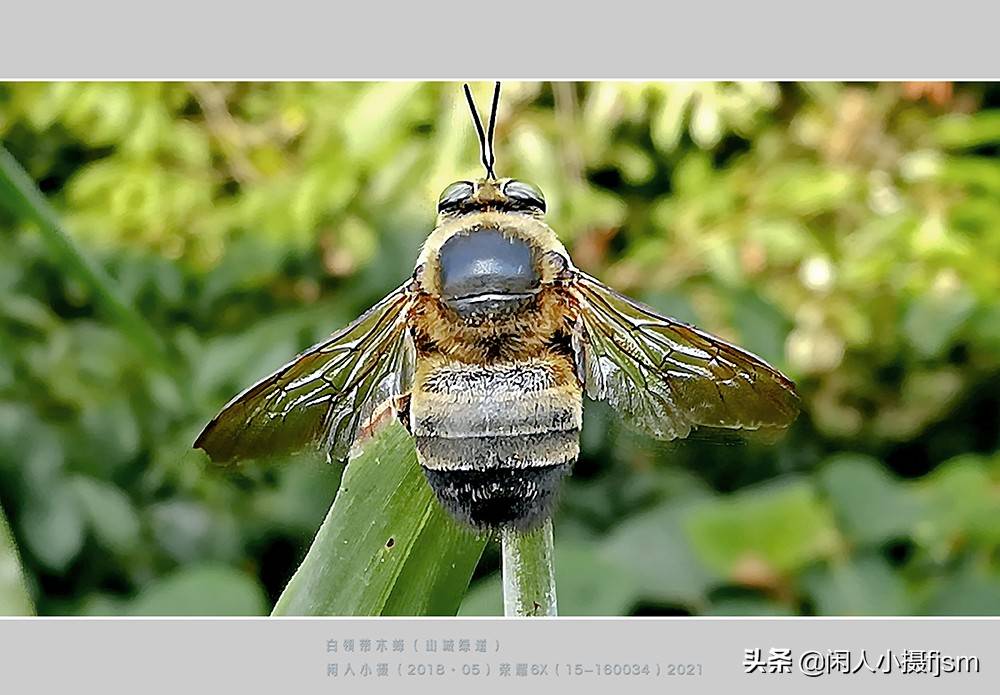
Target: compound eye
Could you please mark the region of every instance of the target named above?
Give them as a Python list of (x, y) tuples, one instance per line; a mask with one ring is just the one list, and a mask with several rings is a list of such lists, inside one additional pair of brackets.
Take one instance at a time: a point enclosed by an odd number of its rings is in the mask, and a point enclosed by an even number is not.
[(504, 187), (503, 192), (506, 197), (518, 206), (530, 208), (544, 213), (546, 209), (546, 204), (542, 192), (536, 187), (531, 184), (522, 181), (514, 180), (510, 180)]
[(468, 181), (459, 181), (449, 185), (442, 193), (439, 198), (438, 205), (438, 213), (444, 213), (453, 210), (474, 194), (474, 187), (472, 183)]

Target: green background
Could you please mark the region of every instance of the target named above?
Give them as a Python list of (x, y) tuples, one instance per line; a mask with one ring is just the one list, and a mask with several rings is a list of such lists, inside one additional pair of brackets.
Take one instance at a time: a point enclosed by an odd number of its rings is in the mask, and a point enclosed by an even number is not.
[[(580, 459), (556, 516), (556, 570), (561, 614), (1000, 614), (1000, 86), (965, 84), (709, 84), (693, 83), (505, 83), (497, 135), (497, 173), (530, 180), (546, 193), (552, 223), (580, 267), (660, 310), (726, 337), (770, 360), (798, 382), (805, 410), (787, 436), (774, 446), (698, 440), (661, 444), (633, 434), (600, 404), (587, 403)], [(436, 196), (452, 180), (479, 176), (477, 144), (459, 84), (396, 83), (234, 84), (0, 83), (0, 139), (39, 185), (86, 254), (102, 266), (171, 351), (166, 367), (109, 321), (89, 287), (68, 271), (37, 229), (0, 203), (0, 501), (12, 532), (0, 521), (0, 612), (52, 614), (266, 614), (302, 558), (338, 487), (341, 469), (314, 460), (220, 471), (188, 449), (201, 427), (230, 396), (361, 312), (409, 275), (420, 242), (433, 225)], [(497, 613), (500, 607), (497, 548), (487, 547), (461, 613)], [(474, 85), (482, 109), (492, 85)]]

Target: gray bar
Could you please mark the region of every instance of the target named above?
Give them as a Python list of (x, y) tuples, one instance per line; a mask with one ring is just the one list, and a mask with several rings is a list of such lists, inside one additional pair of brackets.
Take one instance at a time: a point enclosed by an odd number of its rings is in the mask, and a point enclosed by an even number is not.
[(629, 619), (394, 619), (390, 618), (270, 619), (7, 619), (0, 621), (0, 684), (6, 692), (77, 692), (84, 685), (100, 685), (100, 692), (266, 692), (409, 692), (464, 693), (495, 690), (573, 688), (570, 692), (604, 691), (709, 693), (730, 692), (801, 693), (905, 688), (908, 694), (944, 691), (967, 693), (1000, 692), (997, 664), (998, 619), (647, 618)]
[(624, 0), (608, 4), (575, 4), (570, 12), (564, 3), (510, 0), (494, 5), (467, 5), (431, 0), (415, 3), (321, 3), (296, 0), (265, 4), (175, 0), (169, 3), (134, 3), (94, 0), (84, 3), (6, 3), (0, 31), (0, 78), (61, 79), (382, 79), (386, 78), (489, 79), (561, 78), (574, 79), (642, 78), (757, 79), (976, 79), (998, 75), (995, 54), (996, 3), (956, 0), (946, 3), (885, 3), (844, 0), (832, 4), (767, 0), (750, 3), (658, 3)]

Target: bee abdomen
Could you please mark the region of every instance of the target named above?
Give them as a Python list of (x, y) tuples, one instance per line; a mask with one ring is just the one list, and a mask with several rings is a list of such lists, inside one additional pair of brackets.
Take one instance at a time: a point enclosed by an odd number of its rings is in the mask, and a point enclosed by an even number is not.
[(578, 456), (582, 406), (580, 389), (576, 382), (564, 377), (572, 372), (549, 364), (533, 363), (472, 368), (454, 365), (433, 371), (414, 393), (410, 416), (420, 462), (429, 482), (443, 505), (457, 518), (476, 527), (530, 526), (550, 514), (561, 482)]
[(425, 476), (441, 504), (456, 518), (478, 529), (489, 529), (507, 526), (530, 528), (550, 515), (554, 506), (561, 481), (571, 471), (572, 461), (560, 465), (523, 468), (499, 468), (480, 470), (432, 470), (424, 467)]
[(416, 441), (418, 455), (428, 481), (440, 501), (452, 515), (476, 528), (494, 528), (507, 525), (526, 528), (551, 515), (561, 480), (570, 472), (579, 452), (579, 428), (509, 436), (462, 437), (458, 438), (417, 436)]
[(418, 437), (442, 437), (452, 439), (530, 435), (557, 431), (579, 429), (582, 416), (582, 398), (579, 384), (567, 377), (573, 373), (568, 365), (541, 361), (526, 361), (521, 363), (493, 365), (475, 365), (453, 364), (436, 368), (421, 379), (411, 401), (411, 431)]
[(492, 436), (452, 438), (444, 437), (417, 437), (416, 442), (422, 465), (429, 470), (474, 471), (480, 472), (501, 469), (545, 468), (574, 462), (578, 454), (578, 429), (571, 429), (512, 436)]

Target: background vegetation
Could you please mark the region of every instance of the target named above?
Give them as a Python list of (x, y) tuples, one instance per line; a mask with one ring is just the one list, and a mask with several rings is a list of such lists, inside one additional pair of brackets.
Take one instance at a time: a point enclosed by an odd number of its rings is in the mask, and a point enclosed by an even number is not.
[[(728, 337), (774, 362), (798, 381), (806, 410), (786, 439), (771, 447), (692, 440), (665, 447), (631, 434), (600, 404), (587, 404), (580, 459), (555, 521), (557, 573), (561, 614), (1000, 614), (1000, 88), (993, 84), (515, 84), (506, 84), (498, 127), (498, 170), (537, 183), (547, 195), (551, 220), (581, 267), (661, 310)], [(0, 138), (52, 201), (80, 246), (105, 269), (170, 349), (165, 366), (98, 311), (98, 298), (65, 268), (33, 224), (0, 202), (0, 497), (15, 543), (0, 522), (0, 610), (46, 614), (256, 614), (268, 612), (314, 536), (339, 484), (341, 469), (308, 459), (287, 466), (218, 471), (188, 450), (200, 427), (230, 396), (359, 313), (409, 274), (419, 243), (433, 223), (436, 195), (452, 180), (479, 175), (473, 130), (457, 84), (219, 84), (0, 84)], [(497, 548), (488, 546), (461, 612), (494, 613), (500, 609)]]

